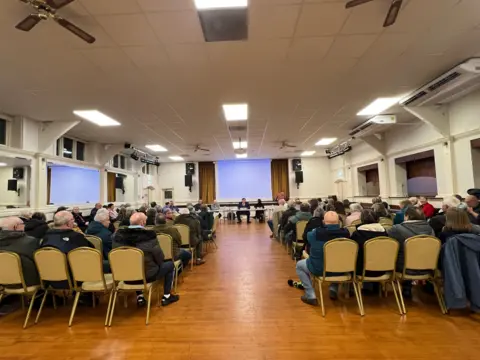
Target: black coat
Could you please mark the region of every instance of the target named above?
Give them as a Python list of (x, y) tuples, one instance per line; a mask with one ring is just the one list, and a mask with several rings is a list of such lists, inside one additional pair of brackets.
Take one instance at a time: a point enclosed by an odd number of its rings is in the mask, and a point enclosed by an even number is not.
[(43, 239), (46, 233), (49, 229), (49, 227), (46, 221), (35, 219), (30, 219), (25, 225), (25, 233), (29, 236), (31, 236), (37, 239)]
[(285, 227), (288, 223), (289, 218), (297, 213), (298, 210), (293, 207), (291, 207), (289, 208), (283, 212), (280, 222), (280, 228), (282, 229), (286, 228)]
[(303, 241), (306, 245), (307, 241), (307, 234), (314, 229), (318, 228), (319, 227), (323, 227), (323, 218), (317, 217), (312, 217), (308, 222), (306, 225), (303, 235)]
[(61, 251), (66, 254), (70, 251), (80, 247), (87, 247), (94, 248), (93, 244), (86, 239), (84, 235), (71, 229), (49, 229), (43, 239), (41, 247), (53, 247)]

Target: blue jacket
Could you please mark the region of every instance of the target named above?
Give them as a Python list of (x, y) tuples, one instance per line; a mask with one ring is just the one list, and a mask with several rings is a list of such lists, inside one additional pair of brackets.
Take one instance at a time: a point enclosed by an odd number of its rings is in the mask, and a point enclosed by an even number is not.
[(239, 209), (243, 209), (241, 208), (250, 209), (250, 206), (248, 202), (246, 202), (244, 206), (241, 201), (240, 203), (239, 201), (238, 208)]
[(108, 254), (112, 248), (112, 233), (104, 226), (99, 222), (93, 221), (90, 222), (86, 231), (86, 235), (93, 235), (98, 237), (102, 239), (103, 253), (104, 260), (108, 260)]
[(348, 230), (337, 225), (326, 225), (326, 227), (320, 227), (312, 231), (307, 234), (307, 240), (309, 244), (309, 257), (307, 260), (307, 266), (310, 272), (317, 276), (323, 275), (324, 263), (324, 247), (325, 243), (331, 240), (339, 238), (350, 238), (350, 234)]
[(457, 309), (467, 307), (468, 300), (473, 311), (480, 312), (480, 236), (472, 234), (459, 234), (450, 237), (444, 246), (443, 259), (444, 292), (446, 305), (448, 309)]

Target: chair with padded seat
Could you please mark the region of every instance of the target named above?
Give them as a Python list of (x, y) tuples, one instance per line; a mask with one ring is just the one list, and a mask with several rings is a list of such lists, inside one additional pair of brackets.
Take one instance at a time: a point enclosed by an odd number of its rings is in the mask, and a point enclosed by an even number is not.
[(182, 243), (182, 247), (188, 248), (192, 255), (191, 267), (192, 271), (196, 258), (197, 253), (196, 255), (195, 247), (191, 247), (190, 242), (190, 230), (189, 226), (182, 224), (175, 224), (174, 227), (179, 231), (181, 238)]
[(390, 217), (380, 217), (379, 220), (379, 224), (383, 225), (387, 225), (392, 226), (393, 224), (393, 219)]
[[(147, 283), (145, 275), (144, 254), (142, 250), (132, 247), (123, 246), (113, 249), (109, 254), (109, 260), (112, 272), (113, 282), (113, 301), (110, 314), (110, 318), (108, 322), (109, 328), (112, 324), (113, 318), (117, 295), (119, 293), (124, 293), (141, 291), (147, 295), (147, 306), (146, 325), (148, 325), (149, 321), (151, 305), (151, 297), (153, 289), (157, 282)], [(139, 284), (132, 284), (132, 282), (139, 282)]]
[(353, 221), (352, 222), (350, 225), (353, 226), (357, 226), (362, 224), (362, 221), (359, 219)]
[(305, 220), (301, 220), (296, 222), (296, 237), (297, 238), (292, 241), (292, 258), (294, 258), (294, 253), (295, 255), (296, 250), (304, 245), (303, 238), (303, 234), (305, 230), (306, 224), (307, 226), (308, 221)]
[(349, 232), (351, 237), (351, 235), (356, 231), (356, 226), (351, 225), (349, 226), (345, 226), (345, 230), (346, 228)]
[(14, 252), (4, 251), (0, 251), (0, 283), (4, 286), (0, 295), (0, 303), (5, 295), (20, 295), (22, 302), (22, 309), (24, 306), (24, 296), (30, 297), (30, 302), (25, 320), (23, 326), (24, 330), (27, 326), (33, 306), (35, 297), (40, 287), (40, 285), (27, 286), (24, 279), (22, 265), (20, 256)]
[[(174, 260), (173, 255), (173, 240), (171, 236), (166, 234), (157, 234), (157, 239), (160, 246), (163, 252), (165, 257), (164, 259), (173, 261), (174, 267), (175, 268), (174, 275), (174, 290), (177, 291), (177, 287), (179, 272), (183, 269), (183, 265), (181, 260)], [(182, 272), (183, 275), (183, 270)]]
[(73, 287), (76, 293), (69, 321), (71, 327), (76, 310), (80, 294), (85, 293), (92, 293), (93, 307), (95, 307), (95, 293), (109, 294), (109, 298), (105, 323), (107, 325), (112, 299), (113, 280), (111, 274), (104, 274), (103, 269), (103, 256), (101, 250), (85, 247), (81, 247), (70, 251), (67, 255), (68, 260), (72, 274), (73, 282)]
[(93, 244), (94, 248), (98, 250), (103, 254), (103, 246), (102, 239), (99, 237), (93, 235), (89, 235), (85, 234), (85, 238), (91, 243)]

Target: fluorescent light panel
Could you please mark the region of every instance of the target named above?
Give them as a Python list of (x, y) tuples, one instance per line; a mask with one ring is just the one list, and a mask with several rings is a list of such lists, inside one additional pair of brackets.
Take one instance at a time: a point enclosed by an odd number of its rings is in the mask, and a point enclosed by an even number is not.
[(146, 145), (145, 147), (153, 151), (158, 152), (166, 152), (167, 150), (167, 149), (160, 145), (156, 144), (157, 145)]
[(400, 101), (400, 97), (391, 97), (389, 98), (379, 98), (375, 100), (370, 104), (366, 107), (357, 113), (358, 116), (375, 116), (388, 109)]
[(99, 126), (116, 126), (121, 125), (119, 122), (113, 119), (108, 116), (97, 110), (76, 110), (72, 112), (78, 116)]
[(337, 138), (322, 138), (314, 145), (319, 146), (324, 146), (329, 145), (337, 140)]
[(214, 9), (225, 8), (236, 8), (247, 7), (248, 5), (248, 0), (195, 0), (195, 5), (198, 10)]
[(301, 153), (301, 156), (311, 156), (316, 153), (315, 152), (315, 151), (305, 151)]
[(7, 164), (2, 162), (0, 162), (0, 167), (4, 167), (8, 165)]
[(247, 154), (238, 154), (237, 153), (236, 158), (240, 159), (245, 158), (247, 158)]
[(223, 107), (224, 115), (226, 120), (229, 121), (240, 121), (247, 120), (248, 118), (248, 104), (224, 104)]
[(183, 157), (179, 156), (171, 156), (168, 158), (174, 161), (182, 161), (184, 160)]
[(246, 149), (248, 145), (247, 141), (240, 141), (242, 142), (237, 141), (235, 142), (233, 142), (233, 147), (234, 149), (238, 149), (243, 148), (241, 149)]

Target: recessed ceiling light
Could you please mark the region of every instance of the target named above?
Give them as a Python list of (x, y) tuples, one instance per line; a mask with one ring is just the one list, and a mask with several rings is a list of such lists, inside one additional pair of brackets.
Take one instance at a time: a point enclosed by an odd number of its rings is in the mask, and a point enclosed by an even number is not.
[(377, 115), (386, 110), (400, 101), (400, 97), (393, 97), (389, 98), (379, 98), (375, 100), (370, 104), (366, 107), (357, 113), (358, 116), (372, 116)]
[(322, 138), (314, 145), (319, 146), (324, 146), (329, 145), (337, 140), (337, 138)]
[(234, 149), (238, 149), (243, 148), (241, 149), (246, 149), (248, 144), (247, 141), (235, 141), (237, 142), (233, 142), (233, 147)]
[(7, 164), (2, 162), (0, 162), (0, 167), (4, 167), (8, 165)]
[(195, 0), (195, 5), (198, 10), (212, 9), (225, 8), (230, 8), (247, 7), (248, 5), (248, 0)]
[(223, 107), (224, 115), (226, 120), (229, 121), (240, 121), (247, 120), (248, 118), (248, 104), (224, 104)]
[(145, 147), (153, 151), (158, 152), (166, 152), (167, 150), (167, 149), (160, 145), (145, 145)]
[(315, 152), (315, 151), (305, 151), (301, 153), (301, 156), (311, 156), (316, 153)]
[(113, 119), (99, 111), (95, 110), (77, 110), (72, 112), (74, 113), (74, 114), (99, 126), (116, 126), (121, 125), (119, 122)]
[(247, 158), (247, 154), (246, 153), (244, 154), (236, 154), (236, 158), (240, 159), (245, 158)]
[(174, 161), (182, 161), (184, 160), (183, 157), (179, 156), (171, 156), (168, 158)]

